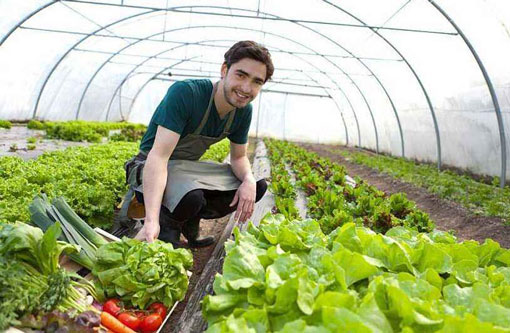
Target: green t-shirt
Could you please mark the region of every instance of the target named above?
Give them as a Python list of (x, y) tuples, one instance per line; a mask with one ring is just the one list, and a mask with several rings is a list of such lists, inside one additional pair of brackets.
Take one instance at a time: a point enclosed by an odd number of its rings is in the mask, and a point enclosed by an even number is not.
[[(159, 125), (180, 134), (181, 138), (194, 132), (199, 125), (206, 111), (212, 91), (213, 85), (211, 81), (207, 79), (193, 80), (190, 79), (176, 82), (170, 86), (166, 95), (157, 108), (141, 141), (140, 149), (147, 152), (151, 149), (154, 143), (157, 127)], [(232, 124), (230, 130), (229, 140), (237, 144), (245, 144), (248, 140), (248, 136), (252, 115), (252, 107), (249, 103), (246, 107), (237, 110)], [(200, 134), (212, 137), (219, 137), (223, 131), (230, 115), (229, 113), (221, 120), (213, 101), (207, 122), (202, 130)]]

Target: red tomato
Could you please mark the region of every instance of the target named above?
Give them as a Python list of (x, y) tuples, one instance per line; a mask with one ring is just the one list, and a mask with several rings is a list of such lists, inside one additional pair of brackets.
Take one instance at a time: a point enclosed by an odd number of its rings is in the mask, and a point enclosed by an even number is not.
[(104, 311), (116, 317), (121, 312), (122, 308), (121, 309), (122, 304), (120, 300), (118, 299), (108, 299), (103, 306), (103, 311)]
[(142, 318), (148, 314), (148, 312), (146, 311), (140, 310), (136, 310), (135, 312), (134, 310), (134, 314), (139, 318)]
[(159, 326), (162, 324), (162, 317), (158, 314), (154, 313), (144, 317), (140, 325), (139, 329), (144, 333), (154, 332), (158, 330)]
[(157, 303), (152, 303), (148, 308), (148, 310), (152, 313), (156, 313), (160, 315), (163, 319), (166, 318), (167, 313), (167, 309), (164, 305), (163, 303), (155, 302)]
[(142, 321), (142, 319), (138, 317), (135, 313), (131, 312), (123, 312), (119, 314), (117, 318), (119, 321), (133, 330), (138, 330)]

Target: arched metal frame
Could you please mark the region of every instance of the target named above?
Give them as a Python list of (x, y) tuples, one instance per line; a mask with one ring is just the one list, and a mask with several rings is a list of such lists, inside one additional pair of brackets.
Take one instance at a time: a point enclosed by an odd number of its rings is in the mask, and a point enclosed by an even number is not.
[[(345, 75), (346, 75), (351, 82), (356, 88), (361, 96), (364, 102), (367, 107), (373, 124), (375, 136), (376, 144), (376, 152), (379, 153), (379, 143), (377, 125), (374, 118), (372, 109), (361, 89), (353, 79), (339, 66), (323, 55), (324, 59), (338, 69)], [(318, 35), (328, 40), (346, 52), (350, 54), (353, 58), (357, 60), (376, 78), (378, 77), (364, 64), (362, 60), (357, 57), (341, 45), (331, 39), (325, 35), (295, 20), (288, 20), (288, 22), (292, 23), (309, 30)], [(227, 8), (220, 6), (184, 6), (181, 8), (202, 8), (225, 9), (232, 9), (240, 11), (255, 12), (255, 11), (245, 9), (241, 8)], [(268, 18), (267, 16), (281, 20), (283, 20), (283, 18), (273, 14), (258, 11), (256, 12), (265, 15), (264, 19)], [(400, 121), (395, 109), (394, 109), (398, 124), (401, 130)], [(400, 133), (401, 137), (402, 147), (404, 141), (402, 131)], [(394, 105), (388, 94), (387, 96), (390, 100), (392, 106)], [(305, 47), (310, 50), (316, 51), (303, 45), (301, 46)], [(361, 139), (359, 139), (360, 145), (361, 147)], [(264, 33), (270, 34), (268, 31)], [(377, 82), (381, 83), (377, 78)]]
[[(331, 82), (337, 86), (337, 88), (343, 95), (346, 99), (353, 113), (357, 127), (358, 135), (359, 146), (361, 146), (361, 138), (359, 124), (356, 113), (354, 109), (350, 100), (342, 89), (338, 85), (335, 80), (334, 80), (326, 74), (324, 74)], [(121, 83), (115, 90), (109, 105), (111, 105), (114, 97), (116, 95), (118, 88), (122, 85), (132, 72), (142, 65), (153, 57), (149, 57), (130, 71), (121, 82)], [(225, 26), (194, 26), (192, 27), (188, 27), (185, 29), (196, 28), (201, 28), (214, 27), (227, 28), (241, 30), (255, 31), (257, 30), (246, 28), (242, 28), (238, 27), (234, 28)], [(313, 64), (306, 60), (301, 57), (286, 51), (276, 48), (282, 52), (285, 52), (307, 63), (311, 66), (319, 70), (319, 68)], [(298, 42), (280, 35), (271, 33), (271, 34), (290, 41), (302, 46), (305, 46)], [(162, 33), (167, 33), (167, 32), (180, 30), (181, 28), (177, 29), (174, 29), (152, 35), (149, 37), (153, 37)], [(110, 107), (108, 107), (106, 118), (107, 120), (109, 113)], [(344, 122), (344, 126), (346, 127), (345, 121), (342, 113), (342, 119)], [(166, 51), (157, 54), (156, 56), (160, 55), (166, 52)], [(189, 43), (184, 45), (190, 45), (195, 43)], [(100, 67), (101, 69), (107, 61)], [(92, 79), (90, 79), (89, 82), (90, 83)], [(335, 100), (335, 104), (338, 105)], [(335, 98), (331, 97), (333, 100)], [(348, 134), (345, 135), (348, 137)], [(135, 43), (131, 44), (134, 45)]]
[[(445, 11), (432, 0), (428, 0), (450, 23), (460, 35), (474, 56), (488, 86), (494, 106), (499, 128), (501, 147), (501, 160), (502, 165), (500, 186), (504, 186), (506, 178), (506, 143), (504, 126), (498, 100), (492, 83), (483, 63), (476, 52), (469, 40)], [(438, 168), (441, 168), (441, 152), (439, 132), (434, 111), (427, 93), (417, 74), (406, 59), (402, 55), (388, 40), (379, 34), (377, 30), (384, 29), (420, 32), (440, 33), (454, 35), (451, 33), (413, 30), (409, 29), (400, 29), (370, 26), (366, 24), (361, 20), (342, 8), (326, 0), (321, 0), (354, 18), (364, 25), (359, 27), (365, 27), (370, 29), (378, 36), (390, 45), (404, 60), (417, 80), (425, 95), (434, 121), (438, 148)], [(59, 1), (55, 0), (39, 7), (28, 15), (7, 33), (0, 41), (0, 46), (4, 43), (16, 29), (33, 16), (39, 12)], [(93, 35), (98, 32), (123, 20), (150, 13), (161, 10), (168, 11), (168, 9), (162, 8), (154, 8), (139, 6), (127, 6), (122, 3), (115, 6), (128, 7), (142, 9), (151, 9), (147, 12), (137, 14), (110, 24), (89, 35), (77, 43), (78, 45), (89, 36)], [(53, 72), (63, 59), (76, 45), (69, 49), (66, 53), (55, 65), (52, 69), (44, 82), (37, 99), (36, 106), (34, 109), (34, 119), (37, 112), (37, 108), (42, 92)], [(116, 4), (99, 3), (75, 0), (64, 0), (70, 2), (86, 3), (97, 5), (114, 5)], [(335, 23), (318, 22), (299, 20), (286, 20), (292, 22), (333, 24)], [(376, 78), (386, 94), (388, 93), (381, 82)], [(257, 10), (257, 17), (245, 16), (248, 18), (258, 18), (259, 10)], [(337, 24), (335, 25), (356, 26), (351, 24)], [(203, 14), (218, 15), (217, 13), (205, 13)], [(402, 132), (399, 121), (399, 128), (402, 134)], [(403, 137), (401, 133), (402, 144), (403, 146)], [(404, 150), (402, 146), (402, 152), (404, 155)], [(266, 17), (263, 19), (272, 19)], [(391, 102), (393, 109), (394, 104)]]
[[(497, 119), (500, 137), (501, 155), (501, 168), (500, 187), (504, 187), (506, 180), (506, 162), (507, 158), (506, 153), (506, 139), (504, 125), (498, 100), (492, 83), (483, 63), (479, 57), (476, 51), (467, 37), (461, 30), (453, 20), (440, 6), (436, 4), (434, 0), (428, 0), (434, 8), (440, 12), (448, 21), (457, 32), (455, 35), (460, 35), (466, 45), (474, 57), (483, 75), (489, 90), (494, 107)], [(378, 33), (377, 28), (371, 27), (370, 28), (373, 32), (391, 46), (402, 58), (408, 66), (420, 85), (428, 103), (434, 123), (436, 134), (438, 157), (438, 169), (441, 169), (441, 148), (439, 130), (434, 110), (429, 97), (419, 77), (413, 68), (407, 60), (394, 45), (383, 36)], [(362, 20), (339, 6), (334, 4), (327, 0), (320, 0), (326, 3), (341, 11), (363, 24), (365, 24)]]
[[(347, 76), (353, 85), (355, 86), (362, 97), (369, 111), (373, 123), (376, 140), (376, 149), (378, 153), (379, 151), (378, 135), (377, 126), (371, 108), (366, 98), (361, 90), (354, 80), (342, 69), (336, 64), (324, 56), (324, 59), (340, 70), (343, 74)], [(394, 107), (394, 104), (379, 80), (375, 74), (357, 57), (337, 43), (333, 41), (326, 36), (318, 32), (313, 29), (292, 21), (289, 21), (310, 30), (319, 35), (333, 42), (351, 55), (357, 60), (361, 62), (373, 75), (386, 93), (386, 95), (389, 99), (392, 106)], [(133, 17), (158, 11), (168, 11), (177, 8), (193, 8), (197, 7), (206, 8), (216, 8), (225, 9), (225, 7), (213, 6), (184, 6), (182, 7), (178, 7), (162, 9), (155, 9), (145, 13), (139, 13), (135, 15), (124, 18), (116, 22), (111, 23), (99, 30), (104, 29), (122, 21), (129, 19)], [(90, 36), (96, 34), (96, 31), (86, 36), (65, 53), (60, 59), (47, 77), (39, 94), (34, 111), (34, 119), (36, 114), (40, 98), (43, 90), (53, 72), (58, 65), (65, 57), (68, 53), (84, 40)], [(395, 108), (394, 110), (397, 121), (399, 125), (402, 147), (404, 147), (404, 141), (399, 118)], [(235, 10), (253, 12), (249, 10), (236, 8)], [(271, 15), (279, 19), (283, 19), (271, 14), (262, 13), (266, 15)], [(361, 147), (361, 136), (359, 136), (359, 144)], [(306, 47), (316, 53), (316, 51)], [(82, 2), (80, 1), (70, 1), (73, 2)], [(80, 106), (82, 100), (80, 98)], [(357, 124), (357, 117), (355, 116)], [(359, 124), (358, 126), (358, 133), (359, 131)], [(146, 40), (147, 38), (141, 39)]]
[[(441, 143), (440, 137), (439, 128), (433, 105), (432, 104), (426, 89), (425, 88), (418, 75), (414, 69), (403, 54), (388, 40), (377, 31), (376, 28), (370, 27), (373, 32), (385, 42), (401, 57), (408, 67), (413, 74), (419, 85), (424, 95), (428, 105), (430, 111), (434, 126), (436, 138), (437, 156), (437, 168), (441, 169), (442, 162)], [(360, 19), (348, 11), (339, 6), (334, 4), (327, 0), (320, 0), (339, 10), (348, 15), (354, 19), (368, 27), (365, 22)]]
[[(164, 68), (159, 72), (155, 74), (140, 87), (132, 99), (132, 101), (129, 108), (129, 115), (131, 112), (131, 110), (138, 96), (143, 90), (147, 85), (149, 83), (154, 80), (158, 79), (157, 77), (163, 73), (165, 71), (171, 68), (177, 64), (172, 65)], [(338, 105), (335, 99), (329, 94), (325, 88), (323, 88), (327, 94), (327, 97), (331, 98), (333, 100), (339, 111), (343, 122), (346, 135), (346, 146), (349, 142), (348, 137), (348, 131), (345, 120), (343, 115), (343, 111), (341, 109)], [(315, 81), (314, 79), (310, 77), (311, 79)], [(114, 94), (113, 99), (115, 96)], [(207, 76), (202, 76), (205, 77)]]
[[(45, 87), (53, 73), (59, 65), (65, 58), (68, 54), (86, 39), (91, 36), (96, 35), (100, 31), (112, 26), (116, 24), (142, 15), (149, 14), (160, 10), (157, 10), (153, 10), (149, 12), (145, 12), (139, 13), (132, 15), (111, 23), (93, 32), (88, 34), (77, 42), (61, 56), (59, 60), (55, 64), (49, 73), (44, 82), (39, 92), (37, 100), (34, 109), (33, 118), (35, 118), (37, 113), (39, 102)], [(361, 138), (359, 124), (355, 111), (347, 96), (343, 91), (333, 79), (331, 79), (338, 88), (346, 98), (353, 112), (356, 122), (358, 129), (359, 146), (361, 146)], [(148, 39), (145, 38), (141, 39), (137, 39), (140, 41)], [(316, 51), (313, 52), (317, 53)]]
[[(198, 28), (214, 28), (233, 29), (251, 31), (257, 32), (260, 30), (245, 28), (238, 27), (220, 26), (216, 25), (212, 26), (202, 26), (192, 26), (177, 28), (164, 31), (153, 34), (141, 40), (136, 40), (135, 42), (131, 43), (120, 49), (116, 52), (112, 53), (110, 57), (103, 62), (94, 73), (87, 83), (85, 88), (80, 98), (75, 118), (78, 119), (82, 104), (87, 91), (91, 84), (94, 79), (105, 65), (111, 62), (109, 61), (112, 59), (123, 51), (132, 46), (144, 40), (149, 40), (153, 37), (170, 32), (173, 32), (183, 30), (188, 30)], [(272, 33), (267, 33), (292, 42), (306, 48), (306, 46), (290, 38), (285, 37), (281, 35)], [(162, 52), (157, 54), (146, 58), (143, 62), (134, 68), (135, 70), (146, 62), (166, 52), (167, 51)], [(196, 43), (185, 43), (176, 47), (179, 47), (189, 45), (193, 45)], [(127, 77), (134, 71), (132, 70), (125, 76)], [(295, 55), (291, 52), (286, 52), (286, 53), (291, 55)], [(285, 52), (285, 51), (279, 49), (280, 52)], [(117, 88), (114, 93), (114, 96), (117, 92)], [(333, 82), (335, 81), (330, 78)], [(297, 57), (301, 59), (301, 57)], [(315, 68), (319, 68), (315, 66)], [(348, 74), (345, 75), (349, 76)]]
[(498, 99), (494, 87), (483, 63), (469, 40), (451, 17), (438, 5), (432, 0), (428, 0), (449, 22), (459, 34), (469, 49), (476, 61), (482, 73), (489, 90), (494, 107), (497, 120), (500, 138), (501, 154), (501, 166), (500, 187), (504, 189), (506, 178), (506, 165), (507, 161), (506, 148), (506, 140), (504, 124)]
[[(139, 89), (133, 98), (129, 108), (127, 118), (132, 110), (132, 108), (138, 96), (146, 85), (151, 81), (155, 79), (163, 72), (179, 64), (173, 64), (172, 66), (166, 67), (161, 71), (143, 84)], [(129, 79), (130, 75), (138, 68), (144, 64), (140, 63), (134, 68), (126, 75), (118, 86), (110, 100), (107, 112), (106, 121), (107, 121), (111, 106), (117, 93), (125, 82)], [(344, 127), (346, 139), (346, 145), (350, 144), (349, 143), (349, 136), (347, 127), (343, 113), (336, 100), (331, 96), (327, 90), (323, 87), (324, 91), (327, 93), (328, 97), (332, 99), (338, 109), (339, 110)], [(317, 68), (316, 66), (304, 59), (296, 55), (293, 55), (294, 56), (307, 63), (313, 67)], [(319, 85), (320, 85), (316, 80), (307, 74), (303, 73), (313, 81)], [(168, 52), (175, 48), (172, 48), (157, 54), (159, 55)], [(235, 41), (233, 40), (215, 40), (218, 41)], [(349, 99), (345, 96), (348, 102), (350, 103)], [(326, 75), (330, 79), (334, 84), (334, 81)], [(359, 134), (359, 125), (358, 127), (358, 136)], [(199, 44), (203, 41), (196, 43)], [(291, 55), (292, 55), (290, 52), (287, 52)], [(355, 112), (354, 114), (355, 118), (356, 116)], [(343, 92), (341, 89), (338, 90)]]
[(8, 31), (6, 35), (0, 40), (0, 47), (10, 36), (10, 35), (28, 20), (35, 15), (46, 8), (58, 2), (60, 0), (53, 0), (53, 1), (39, 7), (35, 10), (31, 12), (20, 21), (12, 28)]
[(89, 37), (94, 35), (98, 32), (103, 30), (116, 24), (132, 18), (146, 14), (152, 13), (153, 11), (148, 12), (144, 12), (135, 14), (116, 21), (98, 29), (82, 38), (78, 41), (62, 55), (59, 59), (54, 65), (45, 79), (38, 93), (38, 96), (34, 108), (33, 114), (33, 118), (36, 118), (39, 104), (42, 94), (47, 84), (53, 73), (60, 64), (71, 51)]
[[(234, 27), (224, 26), (197, 26), (173, 29), (148, 36), (145, 38), (139, 39), (116, 52), (112, 55), (104, 62), (99, 67), (88, 82), (84, 91), (81, 96), (76, 115), (76, 119), (78, 119), (81, 106), (86, 92), (92, 81), (103, 67), (115, 56), (132, 45), (144, 40), (150, 40), (150, 38), (163, 33), (194, 28), (211, 27), (223, 28), (227, 29), (231, 29)], [(366, 104), (369, 110), (373, 122), (374, 130), (376, 134), (376, 141), (377, 153), (379, 150), (377, 128), (373, 114), (368, 101), (359, 87), (351, 77), (341, 68), (336, 64), (326, 58), (325, 59), (332, 64), (348, 77), (351, 82), (355, 85)], [(273, 35), (290, 41), (307, 49), (316, 54), (318, 54), (318, 52), (311, 48), (290, 38), (288, 38), (278, 34), (266, 32), (266, 34)], [(359, 124), (356, 113), (354, 116), (357, 124), (359, 146), (361, 147), (361, 138)], [(245, 28), (235, 27), (235, 29), (253, 31), (257, 31), (259, 30)], [(401, 133), (402, 148), (404, 143), (402, 132)], [(341, 90), (335, 80), (331, 79), (340, 90)], [(355, 112), (350, 101), (349, 102), (354, 114)], [(397, 120), (399, 124), (399, 128), (401, 128), (399, 119), (397, 115)], [(347, 96), (342, 89), (342, 93), (347, 99)], [(391, 105), (393, 105), (393, 103), (390, 98)], [(372, 75), (376, 75), (372, 73)]]
[[(392, 100), (381, 82), (365, 63), (355, 56), (349, 51), (328, 37), (318, 32), (311, 28), (296, 22), (290, 21), (312, 31), (329, 40), (350, 54), (360, 62), (366, 69), (370, 71), (385, 93), (389, 100), (394, 110), (398, 124), (401, 137), (402, 149), (402, 153), (404, 157), (404, 141), (400, 121)], [(358, 85), (349, 77), (350, 81), (353, 83), (360, 93), (368, 109), (373, 122), (376, 139), (376, 150), (379, 151), (377, 128), (373, 114), (369, 104)], [(89, 36), (85, 37), (64, 54), (50, 73), (45, 81), (38, 97), (34, 111), (34, 117), (35, 117), (40, 98), (45, 86), (54, 70), (67, 54)], [(168, 11), (169, 8), (163, 9), (152, 8), (149, 12), (141, 13), (134, 16), (152, 13), (158, 11)], [(224, 7), (212, 6), (186, 6), (180, 8), (192, 8), (196, 7), (207, 8), (218, 8), (225, 9)], [(98, 31), (100, 31), (115, 24), (135, 16), (132, 17), (123, 18), (117, 22), (111, 23)], [(340, 70), (346, 75), (348, 74), (335, 64), (326, 58), (324, 58)], [(251, 11), (243, 9), (235, 9), (238, 10), (251, 12)], [(359, 145), (361, 146), (361, 140), (359, 135)], [(83, 94), (80, 102), (80, 106), (83, 99)], [(271, 15), (273, 14), (261, 13), (265, 15)], [(90, 84), (90, 80), (87, 86), (86, 90)], [(79, 1), (69, 1), (72, 2), (81, 2)], [(273, 16), (280, 19), (282, 19), (274, 15)], [(363, 25), (368, 27), (364, 22)], [(94, 35), (97, 31), (91, 34)], [(384, 27), (377, 27), (380, 29)], [(359, 124), (358, 126), (358, 133), (359, 131)], [(440, 162), (440, 156), (439, 158), (439, 164)], [(100, 5), (102, 4), (96, 3)]]

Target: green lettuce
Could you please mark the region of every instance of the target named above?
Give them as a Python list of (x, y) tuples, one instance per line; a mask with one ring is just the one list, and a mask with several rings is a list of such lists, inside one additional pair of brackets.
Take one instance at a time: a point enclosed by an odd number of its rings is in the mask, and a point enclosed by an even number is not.
[(143, 309), (148, 305), (154, 302), (163, 302), (168, 308), (176, 302), (184, 298), (188, 285), (188, 278), (187, 271), (192, 267), (192, 256), (189, 250), (181, 249), (173, 249), (171, 244), (159, 241), (148, 243), (124, 237), (122, 241), (109, 243), (100, 247), (97, 252), (97, 260), (92, 272), (98, 279), (98, 287), (103, 297), (119, 297), (126, 303)]
[(510, 269), (507, 264), (509, 256), (507, 251), (491, 240), (480, 243), (473, 241), (458, 242), (453, 235), (439, 231), (424, 233), (401, 226), (393, 228), (383, 235), (351, 223), (344, 224), (326, 236), (316, 221), (287, 219), (281, 215), (267, 215), (256, 228), (251, 223), (244, 233), (235, 228), (235, 240), (227, 241), (223, 275), (217, 274), (214, 284), (214, 295), (207, 295), (202, 302), (202, 311), (209, 324), (208, 332), (458, 332), (506, 332), (510, 330)]

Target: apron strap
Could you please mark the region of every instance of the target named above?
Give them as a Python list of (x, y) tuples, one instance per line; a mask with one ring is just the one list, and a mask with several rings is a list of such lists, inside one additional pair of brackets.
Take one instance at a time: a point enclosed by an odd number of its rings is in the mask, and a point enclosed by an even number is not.
[(208, 105), (208, 106), (204, 115), (202, 119), (200, 124), (194, 132), (193, 134), (198, 135), (200, 135), (201, 132), (207, 122), (215, 93), (216, 93), (218, 84), (216, 82), (213, 86), (213, 88)]
[(228, 134), (231, 126), (233, 122), (237, 108), (233, 110), (229, 116), (229, 118), (223, 132), (223, 134)]
[(128, 209), (131, 201), (135, 193), (134, 188), (130, 185), (128, 191), (124, 197), (121, 208), (118, 215), (119, 219), (121, 223), (128, 221), (129, 219), (127, 215)]

